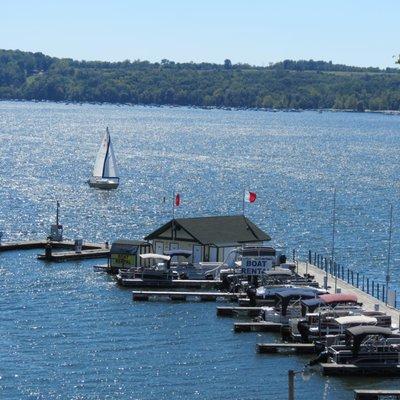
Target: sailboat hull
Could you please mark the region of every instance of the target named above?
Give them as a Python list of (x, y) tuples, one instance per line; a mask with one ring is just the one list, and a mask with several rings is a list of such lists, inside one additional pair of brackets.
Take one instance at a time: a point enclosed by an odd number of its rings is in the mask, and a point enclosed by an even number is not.
[(116, 189), (118, 187), (119, 183), (119, 178), (100, 178), (92, 177), (88, 182), (89, 186), (95, 188), (101, 189), (108, 190)]

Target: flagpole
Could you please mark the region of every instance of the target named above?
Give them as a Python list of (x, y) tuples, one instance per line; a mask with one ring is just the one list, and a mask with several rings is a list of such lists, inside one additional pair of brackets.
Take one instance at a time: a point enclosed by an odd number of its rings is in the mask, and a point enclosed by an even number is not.
[(173, 191), (172, 202), (172, 214), (174, 220), (175, 217), (175, 190)]
[(174, 240), (174, 235), (175, 221), (174, 223), (175, 215), (175, 189), (173, 190), (172, 203), (172, 218), (171, 235), (171, 240)]

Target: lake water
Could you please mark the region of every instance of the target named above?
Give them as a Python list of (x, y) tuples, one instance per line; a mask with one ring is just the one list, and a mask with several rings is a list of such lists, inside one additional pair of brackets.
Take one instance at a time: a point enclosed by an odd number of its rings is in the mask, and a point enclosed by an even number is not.
[[(243, 188), (257, 192), (257, 202), (246, 207), (246, 215), (272, 236), (274, 245), (283, 246), (289, 254), (295, 248), (304, 256), (309, 248), (322, 253), (330, 252), (332, 231), (332, 188), (337, 186), (336, 260), (383, 283), (385, 275), (390, 202), (394, 207), (394, 225), (391, 268), (393, 289), (399, 286), (399, 222), (398, 217), (400, 133), (400, 117), (377, 114), (303, 112), (299, 113), (209, 110), (182, 108), (153, 108), (105, 105), (73, 105), (21, 102), (0, 102), (0, 200), (0, 225), (5, 241), (44, 238), (54, 218), (56, 200), (61, 201), (61, 220), (67, 237), (98, 241), (120, 238), (140, 238), (171, 218), (172, 194), (174, 190), (182, 195), (182, 204), (176, 212), (177, 217), (241, 213)], [(1, 253), (0, 261), (0, 398), (9, 399), (230, 399), (286, 399), (288, 369), (300, 370), (308, 358), (291, 355), (262, 356), (255, 353), (256, 342), (275, 340), (274, 334), (233, 334), (233, 319), (216, 318), (216, 303), (133, 303), (129, 291), (116, 287), (111, 277), (93, 272), (93, 261), (42, 264), (35, 259), (36, 251)], [(307, 382), (296, 376), (297, 398), (352, 399), (352, 388), (399, 387), (398, 380), (346, 378), (325, 378), (317, 371)], [(90, 189), (85, 182), (90, 174), (105, 126), (109, 126), (120, 170), (121, 186), (117, 191), (106, 192)]]

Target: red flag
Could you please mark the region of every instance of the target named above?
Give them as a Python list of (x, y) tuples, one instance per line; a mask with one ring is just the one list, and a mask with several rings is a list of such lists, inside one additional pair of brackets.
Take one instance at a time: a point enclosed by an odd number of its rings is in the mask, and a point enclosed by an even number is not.
[(180, 199), (180, 195), (179, 193), (175, 195), (175, 205), (176, 207), (180, 206), (181, 198)]
[(251, 203), (255, 202), (257, 197), (255, 192), (245, 191), (245, 199), (244, 197), (245, 202)]

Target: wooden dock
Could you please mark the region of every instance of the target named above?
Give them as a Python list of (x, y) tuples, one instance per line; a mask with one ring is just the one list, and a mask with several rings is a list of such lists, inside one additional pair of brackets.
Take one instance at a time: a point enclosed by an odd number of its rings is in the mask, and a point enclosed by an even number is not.
[(322, 371), (324, 375), (331, 375), (335, 376), (342, 375), (355, 375), (362, 376), (360, 375), (373, 376), (400, 376), (400, 366), (389, 366), (385, 367), (380, 365), (378, 369), (376, 366), (360, 366), (352, 364), (321, 363)]
[(200, 299), (200, 301), (215, 301), (218, 299), (230, 301), (236, 301), (238, 296), (237, 294), (228, 293), (220, 292), (201, 292), (171, 291), (147, 291), (132, 291), (133, 301), (147, 301), (151, 299), (157, 300), (162, 299), (168, 299), (176, 301), (184, 301)]
[[(18, 250), (38, 249), (45, 248), (49, 243), (52, 248), (56, 248), (59, 249), (63, 248), (68, 249), (73, 249), (75, 245), (74, 241), (66, 240), (60, 242), (56, 241), (38, 240), (31, 240), (27, 241), (13, 242), (4, 243), (0, 244), (0, 252)], [(81, 246), (83, 250), (104, 248), (104, 245), (100, 244), (90, 243), (85, 243)]]
[[(271, 299), (256, 299), (256, 305), (257, 307), (266, 306), (274, 306), (275, 304), (275, 300)], [(239, 306), (244, 307), (249, 307), (250, 305), (250, 299), (246, 297), (244, 297), (239, 299)]]
[(110, 253), (110, 249), (100, 248), (84, 250), (78, 253), (74, 251), (63, 251), (51, 253), (50, 255), (45, 254), (41, 254), (37, 256), (38, 259), (46, 261), (57, 261), (57, 262), (73, 260), (89, 259), (102, 258), (107, 258)]
[(392, 399), (400, 399), (400, 390), (386, 390), (388, 389), (380, 390), (366, 390), (362, 389), (364, 390), (354, 390), (354, 394), (355, 394), (354, 400), (378, 400), (382, 398), (386, 398), (389, 397)]
[(161, 280), (157, 281), (157, 280), (148, 281), (137, 278), (133, 278), (131, 279), (118, 279), (117, 281), (120, 285), (125, 287), (140, 288), (157, 288), (180, 289), (198, 289), (217, 290), (222, 288), (222, 280), (189, 280), (183, 279)]
[(301, 354), (306, 354), (315, 353), (316, 349), (315, 344), (303, 343), (258, 343), (257, 346), (257, 351), (260, 353), (267, 353), (288, 352), (293, 352)]
[(239, 322), (234, 324), (234, 332), (240, 333), (243, 332), (280, 332), (282, 327), (282, 323), (264, 322)]
[[(365, 310), (374, 310), (375, 306), (379, 305), (379, 310), (391, 316), (393, 325), (398, 326), (400, 325), (400, 310), (387, 305), (383, 302), (355, 287), (341, 279), (337, 278), (337, 285), (341, 292), (355, 294), (357, 297), (359, 302), (362, 303)], [(305, 262), (298, 262), (298, 270), (299, 274), (305, 274), (307, 269), (309, 274), (314, 275), (316, 281), (323, 287), (324, 279), (326, 272), (313, 265), (309, 264), (307, 268)], [(335, 276), (328, 274), (328, 286), (334, 287)]]
[(250, 317), (255, 317), (259, 316), (261, 311), (261, 307), (217, 307), (217, 315), (223, 317), (237, 317), (241, 316)]

